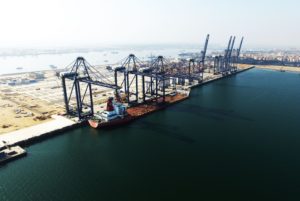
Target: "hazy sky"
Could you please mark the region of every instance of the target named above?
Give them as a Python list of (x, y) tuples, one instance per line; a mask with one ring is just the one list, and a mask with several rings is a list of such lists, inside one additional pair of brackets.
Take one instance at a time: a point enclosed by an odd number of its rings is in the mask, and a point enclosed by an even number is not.
[(247, 47), (293, 47), (300, 48), (300, 1), (296, 0), (171, 0), (1, 0), (0, 15), (0, 47), (16, 47), (21, 46), (25, 47), (52, 46), (77, 46), (109, 44), (140, 44), (181, 43), (198, 43), (202, 44), (207, 33), (211, 33), (211, 42), (215, 44), (226, 44), (230, 35), (245, 36)]

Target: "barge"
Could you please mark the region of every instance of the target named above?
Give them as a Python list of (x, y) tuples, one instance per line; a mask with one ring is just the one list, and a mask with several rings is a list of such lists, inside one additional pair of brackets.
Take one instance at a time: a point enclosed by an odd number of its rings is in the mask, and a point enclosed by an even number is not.
[(0, 165), (2, 165), (8, 162), (24, 156), (28, 153), (27, 152), (19, 146), (13, 146), (11, 147), (6, 145), (6, 149), (0, 151)]

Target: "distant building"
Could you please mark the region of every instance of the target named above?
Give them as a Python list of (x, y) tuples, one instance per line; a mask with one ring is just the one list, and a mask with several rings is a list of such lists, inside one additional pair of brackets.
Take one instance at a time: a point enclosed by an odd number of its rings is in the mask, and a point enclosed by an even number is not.
[(38, 80), (45, 79), (45, 76), (43, 72), (31, 72), (33, 73), (28, 73), (28, 77), (29, 79)]
[(11, 86), (20, 85), (26, 84), (30, 84), (30, 80), (25, 78), (16, 78), (18, 79), (7, 80), (7, 85)]

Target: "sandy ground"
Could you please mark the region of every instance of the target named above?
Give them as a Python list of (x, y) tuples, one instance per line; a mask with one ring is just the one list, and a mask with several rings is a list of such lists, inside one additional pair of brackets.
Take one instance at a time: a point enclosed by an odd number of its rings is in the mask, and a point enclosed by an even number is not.
[(8, 94), (2, 91), (1, 90), (0, 97), (0, 134), (17, 130), (23, 128), (38, 124), (50, 120), (52, 114), (57, 114), (63, 112), (63, 108), (58, 107), (30, 97), (15, 93), (13, 94)]
[[(274, 70), (279, 71), (284, 70), (282, 71), (296, 72), (300, 72), (300, 68), (298, 67), (281, 66), (263, 65), (256, 65), (255, 64), (255, 68), (263, 69)], [(254, 65), (240, 64), (239, 63), (239, 68), (244, 68), (254, 66)]]
[(11, 145), (24, 141), (26, 141), (30, 139), (39, 137), (45, 134), (71, 126), (75, 124), (75, 122), (67, 118), (61, 116), (53, 115), (52, 116), (52, 120), (50, 121), (45, 121), (38, 124), (18, 130), (4, 134), (0, 135), (0, 148), (5, 144), (1, 143), (4, 141)]
[[(45, 122), (51, 120), (51, 115), (61, 114), (65, 113), (63, 95), (61, 84), (61, 80), (56, 77), (54, 71), (45, 71), (45, 79), (32, 84), (17, 85), (17, 86), (0, 85), (0, 134), (6, 133)], [(108, 97), (113, 95), (113, 91), (104, 88), (93, 86), (93, 98), (96, 105), (106, 102)], [(7, 79), (19, 77), (26, 77), (26, 73), (19, 74), (5, 75), (0, 76), (0, 81), (4, 81)], [(72, 86), (72, 82), (67, 82), (68, 90), (70, 92)], [(74, 94), (71, 98), (71, 104), (76, 105)], [(111, 75), (111, 73), (105, 70), (104, 74)]]

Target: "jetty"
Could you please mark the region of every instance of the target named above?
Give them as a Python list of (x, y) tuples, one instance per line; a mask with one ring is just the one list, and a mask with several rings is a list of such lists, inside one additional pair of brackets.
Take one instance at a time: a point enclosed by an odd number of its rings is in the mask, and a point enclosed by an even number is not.
[[(67, 118), (62, 116), (54, 115), (52, 116), (53, 119), (54, 120), (50, 121), (36, 125), (11, 132), (0, 135), (0, 141), (6, 141), (9, 146), (18, 145), (24, 145), (38, 139), (52, 135), (53, 135), (60, 132), (65, 131), (80, 124)], [(0, 149), (4, 148), (6, 146), (0, 144)]]
[[(188, 60), (174, 58), (169, 60), (161, 55), (151, 61), (142, 61), (133, 54), (131, 54), (110, 70), (93, 66), (82, 57), (78, 57), (76, 60), (63, 70), (55, 73), (56, 78), (51, 78), (56, 85), (51, 86), (49, 91), (48, 79), (45, 78), (45, 86), (37, 83), (35, 91), (27, 91), (26, 97), (33, 100), (32, 95), (42, 100), (49, 101), (48, 106), (58, 105), (65, 110), (51, 116), (51, 111), (40, 111), (40, 105), (28, 105), (24, 104), (26, 99), (19, 97), (20, 103), (15, 103), (15, 106), (9, 102), (1, 106), (7, 107), (11, 110), (9, 106), (22, 108), (13, 110), (16, 114), (10, 116), (21, 121), (32, 118), (35, 123), (36, 117), (35, 113), (41, 113), (41, 117), (52, 117), (49, 121), (0, 135), (0, 141), (4, 141), (11, 145), (27, 145), (31, 143), (77, 127), (82, 125), (94, 117), (95, 111), (100, 111), (104, 109), (103, 100), (114, 95), (118, 95), (121, 102), (125, 104), (129, 111), (134, 115), (145, 112), (145, 108), (138, 108), (141, 110), (136, 111), (132, 109), (135, 106), (144, 104), (147, 110), (156, 111), (156, 106), (150, 107), (149, 100), (157, 104), (167, 104), (173, 101), (177, 103), (174, 98), (174, 94), (185, 88), (191, 88), (199, 87), (218, 80), (229, 77), (253, 68), (254, 67), (239, 67), (238, 62), (241, 49), (243, 42), (243, 37), (237, 50), (234, 47), (236, 37), (231, 36), (224, 54), (213, 57), (206, 61), (206, 54), (209, 38), (209, 33), (205, 41), (203, 50), (200, 55), (194, 56)], [(16, 86), (11, 86), (2, 90), (9, 95), (22, 94), (23, 88), (18, 91), (14, 91)], [(12, 124), (2, 125), (4, 129), (8, 127), (14, 128)], [(182, 100), (189, 98), (187, 96), (179, 99)], [(57, 78), (61, 83), (59, 86)], [(12, 101), (12, 97), (11, 99), (4, 101)], [(60, 99), (56, 99), (59, 95)], [(4, 147), (0, 145), (0, 149)]]
[(7, 145), (6, 144), (6, 149), (0, 151), (0, 165), (6, 164), (8, 162), (16, 159), (26, 155), (28, 153), (25, 150), (18, 146), (15, 146), (11, 147)]
[[(5, 141), (8, 145), (12, 146), (17, 145), (26, 145), (44, 138), (53, 136), (59, 133), (81, 126), (84, 122), (72, 120), (64, 116), (52, 115), (53, 120), (43, 123), (11, 132), (0, 135), (0, 141)], [(244, 69), (240, 69), (235, 73), (224, 76), (216, 76), (210, 79), (205, 80), (201, 83), (189, 86), (189, 88), (195, 88), (227, 77), (232, 76), (251, 69), (255, 67), (249, 67)], [(0, 149), (2, 149), (6, 146), (0, 144)]]

